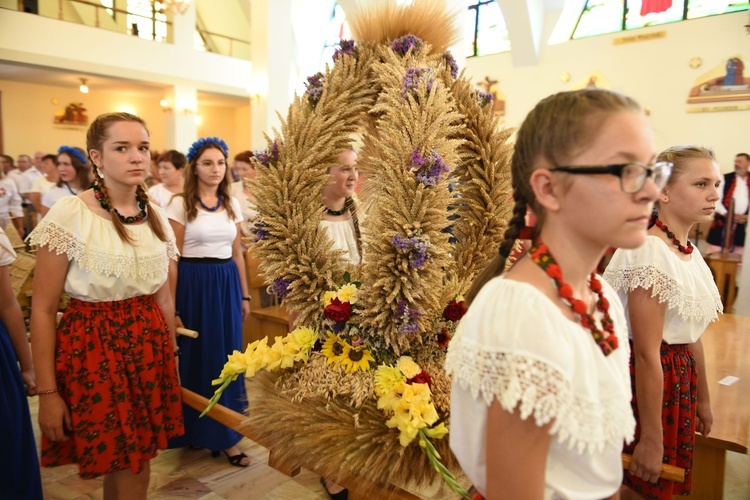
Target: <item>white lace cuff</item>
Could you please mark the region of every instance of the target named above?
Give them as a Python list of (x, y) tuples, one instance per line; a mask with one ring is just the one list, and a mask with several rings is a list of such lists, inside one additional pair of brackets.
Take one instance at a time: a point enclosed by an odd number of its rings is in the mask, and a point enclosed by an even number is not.
[(532, 356), (509, 352), (493, 352), (474, 347), (458, 338), (454, 338), (446, 360), (446, 372), (451, 375), (452, 383), (457, 383), (475, 398), (481, 396), (488, 407), (496, 397), (504, 410), (512, 412), (516, 409), (523, 420), (532, 415), (537, 425), (542, 426), (551, 423), (550, 433), (570, 449), (576, 448), (579, 453), (602, 452), (607, 445), (622, 446), (624, 441), (632, 442), (635, 423), (629, 403), (625, 398), (607, 397), (602, 400), (584, 397), (575, 393), (572, 382), (553, 366)]
[(664, 273), (657, 267), (650, 265), (631, 268), (620, 268), (614, 271), (607, 270), (604, 277), (617, 291), (621, 290), (630, 292), (638, 288), (652, 289), (651, 297), (658, 297), (659, 303), (667, 302), (667, 307), (676, 310), (680, 317), (688, 321), (698, 320), (713, 321), (718, 320), (718, 313), (724, 310), (718, 293), (708, 295), (694, 296), (686, 295), (684, 288), (678, 281)]
[(89, 245), (82, 239), (64, 227), (52, 221), (43, 219), (28, 238), (29, 243), (41, 247), (47, 247), (49, 251), (58, 255), (65, 254), (69, 260), (75, 260), (81, 268), (87, 271), (107, 276), (122, 277), (136, 277), (145, 280), (158, 276), (164, 273), (169, 264), (168, 260), (177, 258), (178, 253), (173, 239), (169, 239), (166, 245), (166, 252), (147, 255), (128, 255), (121, 253), (114, 253)]

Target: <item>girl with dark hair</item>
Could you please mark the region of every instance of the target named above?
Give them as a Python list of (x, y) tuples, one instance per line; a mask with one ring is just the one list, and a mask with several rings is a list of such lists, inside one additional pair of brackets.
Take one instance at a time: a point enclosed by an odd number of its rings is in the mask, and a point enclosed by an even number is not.
[(85, 153), (80, 147), (60, 146), (56, 162), (58, 177), (56, 185), (44, 193), (41, 198), (42, 212), (43, 217), (54, 204), (62, 198), (69, 196), (75, 196), (81, 193), (89, 187), (91, 180), (91, 168)]
[[(707, 436), (713, 424), (701, 335), (710, 321), (716, 320), (723, 306), (709, 267), (687, 237), (692, 225), (710, 220), (720, 197), (721, 174), (712, 151), (701, 147), (671, 147), (659, 154), (657, 161), (673, 162), (674, 170), (659, 198), (645, 245), (633, 250), (617, 249), (603, 276), (617, 291), (628, 313), (632, 351), (630, 362), (633, 395), (632, 406), (637, 422), (634, 442), (624, 450), (634, 456), (624, 480), (623, 498), (671, 499), (673, 495), (688, 495), (691, 490), (695, 431)], [(685, 469), (685, 481), (681, 484), (659, 478), (662, 462)]]
[[(174, 237), (164, 214), (149, 199), (142, 186), (149, 164), (149, 134), (142, 119), (127, 113), (102, 114), (93, 121), (87, 133), (87, 148), (97, 173), (93, 188), (58, 201), (28, 238), (38, 248), (33, 290), (34, 304), (31, 321), (31, 340), (39, 394), (39, 422), (42, 433), (42, 466), (78, 463), (82, 479), (104, 476), (104, 498), (146, 499), (152, 458), (183, 430), (177, 369), (173, 303), (167, 281), (169, 264), (178, 257)], [(72, 298), (57, 327), (56, 315), (63, 290)]]
[[(606, 90), (586, 89), (553, 95), (536, 104), (519, 129), (511, 163), (514, 210), (497, 257), (476, 280), (467, 298), (471, 305), (459, 325), (446, 355), (446, 372), (452, 376), (450, 445), (462, 467), (480, 493), (489, 498), (607, 498), (617, 493), (623, 475), (620, 455), (624, 442), (632, 440), (635, 423), (629, 405), (631, 394), (628, 373), (628, 342), (617, 342), (627, 330), (624, 312), (614, 290), (596, 275), (597, 264), (608, 247), (635, 248), (644, 242), (652, 205), (669, 174), (670, 164), (654, 164), (653, 135), (645, 115), (632, 99)], [(505, 263), (523, 227), (528, 207), (538, 217), (531, 249), (506, 272)]]
[[(181, 255), (177, 271), (169, 276), (175, 298), (179, 324), (201, 333), (197, 339), (182, 338), (178, 340), (182, 353), (180, 371), (183, 386), (206, 397), (211, 397), (216, 389), (210, 383), (222, 369), (228, 355), (235, 350), (242, 350), (242, 323), (249, 310), (249, 300), (239, 227), (242, 217), (239, 202), (229, 194), (230, 183), (227, 162), (228, 148), (220, 138), (211, 137), (197, 140), (188, 151), (184, 193), (175, 196), (166, 209)], [(232, 466), (247, 467), (250, 461), (237, 445), (242, 438), (241, 434), (209, 418), (199, 419), (199, 413), (192, 408), (184, 407), (186, 435), (171, 442), (170, 447), (194, 446), (211, 449), (215, 457), (223, 452)], [(243, 412), (246, 407), (244, 381), (241, 377), (224, 391), (220, 403), (238, 412)]]
[(152, 186), (148, 191), (149, 196), (163, 208), (166, 208), (174, 195), (182, 192), (184, 187), (184, 169), (187, 163), (186, 156), (175, 150), (170, 150), (158, 156), (156, 161), (161, 182)]

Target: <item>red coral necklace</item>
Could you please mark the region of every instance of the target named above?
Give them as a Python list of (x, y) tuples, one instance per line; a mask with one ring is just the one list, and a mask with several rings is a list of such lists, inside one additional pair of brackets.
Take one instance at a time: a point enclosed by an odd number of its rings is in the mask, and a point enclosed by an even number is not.
[(694, 247), (688, 239), (686, 246), (681, 245), (680, 241), (676, 237), (675, 233), (669, 230), (669, 229), (661, 220), (657, 218), (654, 224), (661, 230), (666, 233), (667, 237), (671, 239), (673, 243), (681, 253), (689, 255), (694, 251)]
[(555, 261), (548, 248), (540, 239), (535, 239), (530, 252), (532, 260), (554, 280), (560, 298), (569, 304), (571, 308), (579, 317), (582, 325), (590, 331), (595, 341), (605, 356), (611, 354), (618, 346), (618, 340), (614, 331), (614, 324), (609, 313), (609, 302), (603, 294), (601, 284), (593, 272), (590, 278), (590, 290), (598, 295), (596, 307), (603, 315), (601, 322), (603, 329), (609, 335), (605, 338), (602, 330), (597, 327), (595, 319), (588, 312), (587, 306), (584, 302), (573, 297), (573, 291), (571, 286), (563, 281), (561, 268)]

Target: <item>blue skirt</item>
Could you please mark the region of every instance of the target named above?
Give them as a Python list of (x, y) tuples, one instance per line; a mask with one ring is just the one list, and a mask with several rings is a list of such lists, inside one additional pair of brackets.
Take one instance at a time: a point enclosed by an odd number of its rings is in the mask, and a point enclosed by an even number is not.
[[(242, 350), (242, 293), (237, 266), (233, 260), (205, 259), (181, 259), (178, 266), (178, 280), (176, 294), (176, 306), (185, 327), (199, 332), (198, 339), (178, 336), (178, 344), (180, 348), (179, 369), (182, 386), (210, 399), (216, 389), (210, 382), (219, 376), (228, 356), (235, 350)], [(198, 446), (214, 450), (223, 450), (235, 445), (242, 439), (242, 435), (208, 417), (199, 418), (199, 412), (183, 404), (185, 432), (183, 436), (170, 440), (170, 447)], [(244, 377), (240, 377), (226, 388), (219, 403), (233, 410), (244, 413), (247, 406)]]
[(0, 441), (0, 499), (43, 499), (39, 464), (26, 393), (14, 350), (7, 329), (0, 320), (0, 427), (2, 434)]

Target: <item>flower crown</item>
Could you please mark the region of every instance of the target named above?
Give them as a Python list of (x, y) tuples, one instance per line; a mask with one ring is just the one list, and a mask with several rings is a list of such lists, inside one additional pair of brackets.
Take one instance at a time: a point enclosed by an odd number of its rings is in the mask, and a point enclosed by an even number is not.
[(64, 153), (76, 158), (78, 160), (84, 165), (88, 163), (86, 157), (76, 148), (68, 146), (60, 146), (58, 150), (58, 154)]
[(228, 147), (226, 143), (221, 139), (217, 137), (207, 137), (196, 140), (191, 146), (186, 156), (188, 161), (192, 163), (193, 159), (197, 156), (199, 150), (208, 144), (214, 144), (218, 146), (222, 151), (227, 158), (228, 156)]

